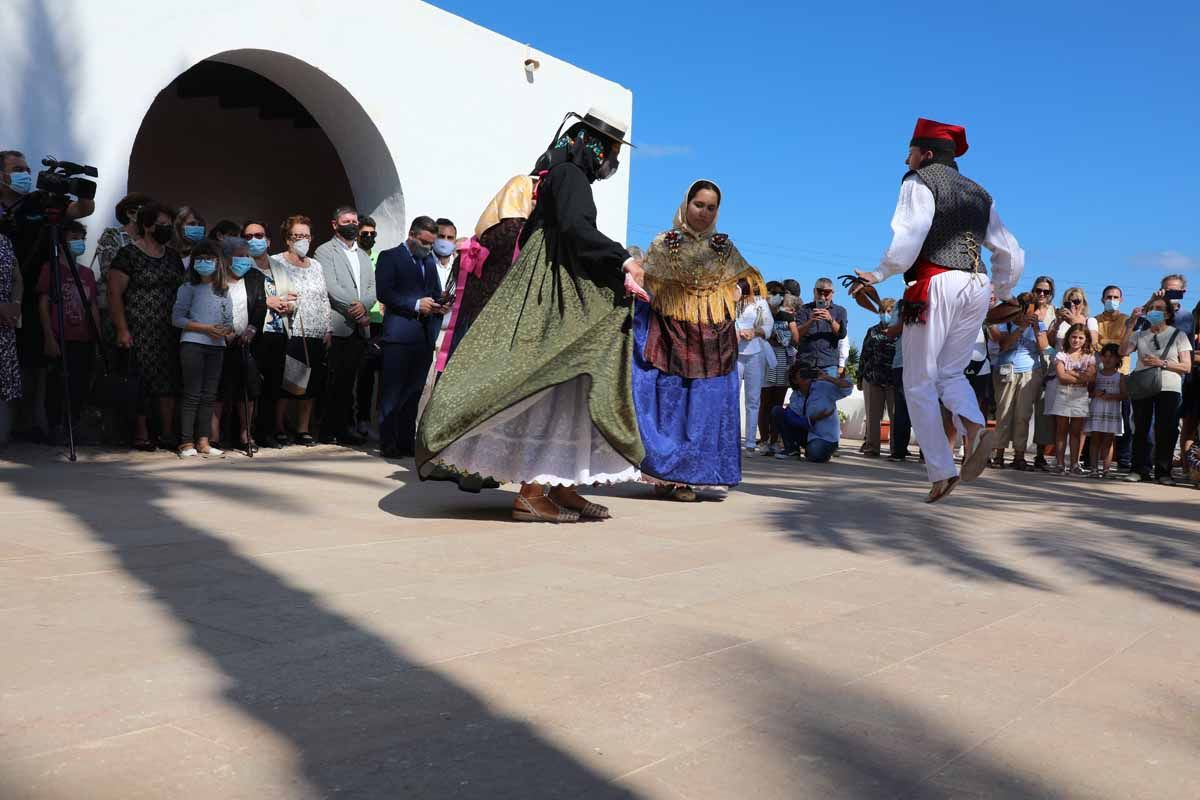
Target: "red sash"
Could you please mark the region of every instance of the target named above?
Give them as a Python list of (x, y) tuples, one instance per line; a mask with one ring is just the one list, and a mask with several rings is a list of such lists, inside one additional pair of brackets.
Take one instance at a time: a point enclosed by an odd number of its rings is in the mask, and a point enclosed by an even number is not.
[(951, 270), (947, 268), (928, 261), (918, 261), (906, 274), (905, 278), (913, 278), (914, 282), (907, 288), (903, 295), (903, 308), (902, 317), (905, 324), (924, 324), (927, 320), (927, 314), (930, 289), (930, 282), (934, 276)]

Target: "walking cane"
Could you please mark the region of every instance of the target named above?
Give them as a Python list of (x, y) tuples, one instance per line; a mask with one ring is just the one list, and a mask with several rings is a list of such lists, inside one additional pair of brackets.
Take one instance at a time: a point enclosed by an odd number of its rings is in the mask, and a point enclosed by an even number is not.
[(254, 458), (254, 442), (252, 434), (252, 424), (248, 389), (249, 385), (249, 358), (244, 341), (240, 347), (243, 366), (243, 417), (247, 440), (246, 452), (249, 458)]

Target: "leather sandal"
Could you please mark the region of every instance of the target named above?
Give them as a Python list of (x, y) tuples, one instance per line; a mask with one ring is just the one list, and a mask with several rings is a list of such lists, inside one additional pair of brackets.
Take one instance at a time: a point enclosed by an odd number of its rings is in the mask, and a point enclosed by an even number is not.
[(543, 495), (557, 511), (553, 516), (541, 511), (524, 496), (519, 495), (514, 502), (512, 517), (515, 521), (526, 522), (569, 523), (579, 522), (580, 517), (579, 513), (561, 507), (547, 496)]
[(588, 501), (578, 495), (577, 491), (572, 491), (568, 489), (558, 489), (558, 491), (569, 494), (575, 500), (583, 501), (583, 508), (574, 508), (563, 503), (554, 497), (555, 489), (551, 489), (545, 494), (550, 500), (566, 510), (576, 513), (583, 519), (603, 520), (611, 518), (611, 513), (607, 507)]
[(934, 483), (926, 500), (927, 503), (936, 503), (948, 497), (960, 481), (959, 477), (956, 476), (951, 478)]

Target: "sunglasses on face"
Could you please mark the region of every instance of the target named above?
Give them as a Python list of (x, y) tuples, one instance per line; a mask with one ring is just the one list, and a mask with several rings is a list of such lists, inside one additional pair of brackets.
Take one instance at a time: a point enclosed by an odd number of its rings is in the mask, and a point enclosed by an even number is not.
[(1033, 291), (1034, 294), (1042, 296), (1050, 296), (1052, 293), (1052, 291), (1048, 289), (1043, 289), (1035, 288)]
[(244, 238), (248, 240), (253, 239), (265, 239), (267, 234), (259, 232), (261, 233), (248, 233), (243, 235), (243, 239)]
[(1067, 301), (1067, 305), (1074, 306), (1078, 306), (1082, 305), (1082, 300), (1077, 298), (1073, 298)]

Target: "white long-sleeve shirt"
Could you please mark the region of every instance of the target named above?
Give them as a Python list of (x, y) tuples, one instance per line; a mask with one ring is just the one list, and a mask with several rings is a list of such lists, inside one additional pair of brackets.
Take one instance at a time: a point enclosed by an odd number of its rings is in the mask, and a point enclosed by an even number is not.
[[(902, 182), (898, 203), (892, 220), (893, 240), (873, 274), (877, 282), (910, 269), (917, 260), (933, 222), (935, 203), (932, 191), (914, 175), (910, 175)], [(996, 297), (1001, 300), (1009, 300), (1023, 272), (1025, 259), (1023, 250), (1013, 235), (1006, 229), (993, 204), (990, 210), (989, 222), (984, 244), (992, 253), (991, 263), (992, 283)]]

